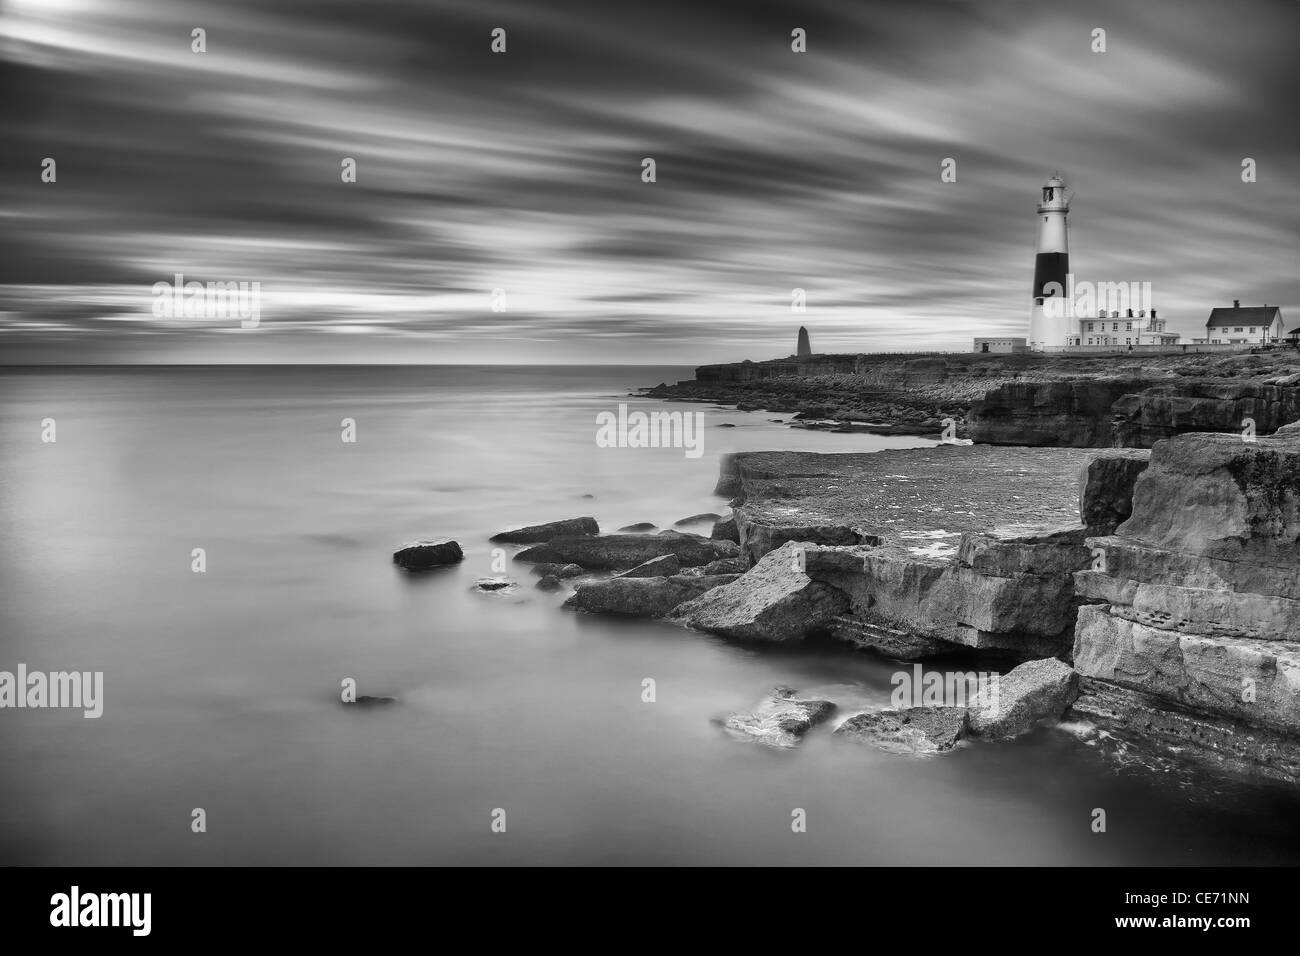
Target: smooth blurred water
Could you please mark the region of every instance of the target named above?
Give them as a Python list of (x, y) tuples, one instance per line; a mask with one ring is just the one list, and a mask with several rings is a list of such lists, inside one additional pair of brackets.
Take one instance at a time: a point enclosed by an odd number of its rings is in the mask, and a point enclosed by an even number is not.
[[(705, 456), (691, 461), (678, 449), (601, 449), (594, 444), (597, 411), (614, 411), (632, 388), (689, 377), (687, 368), (258, 368), (0, 370), (0, 670), (104, 670), (105, 716), (89, 721), (77, 711), (0, 709), (0, 862), (50, 864), (826, 863), (837, 864), (1297, 863), (1300, 852), (1293, 825), (1300, 803), (1293, 789), (1122, 766), (1058, 729), (1010, 744), (978, 744), (935, 759), (906, 759), (814, 733), (798, 751), (775, 753), (724, 737), (709, 717), (754, 703), (775, 682), (849, 701), (885, 703), (895, 664), (843, 648), (746, 648), (664, 624), (599, 619), (559, 609), (565, 595), (536, 592), (526, 565), (509, 564), (518, 595), (475, 594), (473, 580), (493, 574), (490, 533), (521, 524), (592, 513), (607, 531), (643, 519), (665, 527), (690, 513), (727, 510), (712, 493), (720, 452), (766, 448), (859, 451), (927, 442), (791, 430), (754, 414), (677, 404), (706, 414)], [(394, 547), (409, 538), (446, 536), (463, 543), (466, 562), (445, 572), (409, 577), (390, 563)], [(340, 681), (352, 676), (363, 694), (396, 694), (399, 705), (365, 711), (339, 703)], [(40, 442), (41, 419), (57, 419), (57, 444)], [(340, 441), (342, 418), (357, 420), (358, 443)], [(191, 573), (191, 549), (206, 548), (207, 573)], [(207, 810), (208, 833), (190, 832), (194, 807)], [(807, 811), (807, 833), (791, 832), (793, 808)], [(1089, 829), (1096, 807), (1107, 809), (1107, 833)], [(657, 702), (641, 702), (642, 679), (657, 681)], [(507, 833), (491, 832), (493, 809), (507, 811)]]

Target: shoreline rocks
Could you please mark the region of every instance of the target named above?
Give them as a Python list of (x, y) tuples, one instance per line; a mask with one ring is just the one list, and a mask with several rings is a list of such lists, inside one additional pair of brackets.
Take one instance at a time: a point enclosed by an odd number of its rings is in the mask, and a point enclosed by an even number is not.
[(990, 688), (976, 698), (970, 710), (970, 728), (974, 735), (985, 737), (1013, 737), (1031, 731), (1040, 721), (1060, 718), (1078, 697), (1078, 676), (1071, 666), (1053, 658), (1025, 662), (1006, 673), (995, 677)]
[(595, 613), (629, 617), (666, 618), (681, 604), (706, 593), (711, 589), (733, 582), (738, 575), (690, 576), (685, 574), (665, 577), (616, 577), (579, 584), (574, 593), (564, 603), (564, 607)]
[(1178, 727), (1200, 740), (1215, 759), (1238, 760), (1254, 747), (1262, 773), (1300, 782), (1295, 770), (1300, 764), (1300, 429), (1283, 428), (1277, 435), (1250, 440), (1219, 434), (1189, 434), (1158, 442), (1135, 486), (1131, 516), (1108, 535), (1088, 539), (1096, 561), (1075, 575), (1077, 590), (1087, 603), (1079, 612), (1072, 655), (1086, 690), (1076, 709), (1110, 724), (1148, 726), (1166, 736)]
[(779, 748), (793, 748), (809, 730), (829, 719), (836, 710), (836, 705), (830, 700), (797, 698), (795, 689), (778, 685), (750, 712), (734, 713), (714, 721), (732, 736)]
[(969, 734), (969, 716), (966, 707), (914, 707), (900, 710), (885, 710), (861, 713), (851, 717), (835, 729), (833, 736), (859, 743), (867, 743), (879, 749), (900, 754), (925, 754), (949, 751)]
[(532, 565), (531, 572), (536, 575), (543, 576), (552, 576), (563, 579), (578, 577), (587, 573), (580, 565), (569, 563), (554, 563), (540, 562)]
[(557, 536), (548, 542), (527, 548), (514, 556), (515, 561), (574, 564), (588, 570), (628, 570), (651, 559), (671, 554), (675, 556), (683, 567), (705, 565), (721, 558), (735, 556), (740, 549), (733, 543), (672, 532), (660, 535), (619, 534), (599, 536)]
[(422, 540), (402, 546), (393, 555), (393, 562), (407, 570), (424, 570), (454, 564), (463, 560), (464, 555), (459, 543), (453, 540), (436, 541)]
[(599, 535), (599, 525), (593, 517), (577, 517), (579, 518), (564, 519), (502, 532), (493, 535), (488, 539), (493, 542), (516, 543), (535, 543), (546, 542), (559, 535)]
[(833, 619), (847, 609), (848, 599), (841, 591), (810, 578), (801, 570), (796, 559), (802, 549), (792, 542), (766, 555), (752, 568), (733, 582), (712, 590), (676, 609), (672, 617), (686, 626), (733, 638), (764, 641), (785, 641), (800, 638), (827, 627)]
[(669, 553), (646, 561), (628, 570), (618, 573), (616, 577), (628, 578), (647, 577), (665, 577), (675, 575), (681, 572), (682, 568), (680, 561), (675, 553)]
[(721, 516), (715, 513), (709, 512), (689, 516), (674, 523), (675, 528), (685, 527), (697, 524), (708, 523), (712, 525), (720, 520)]

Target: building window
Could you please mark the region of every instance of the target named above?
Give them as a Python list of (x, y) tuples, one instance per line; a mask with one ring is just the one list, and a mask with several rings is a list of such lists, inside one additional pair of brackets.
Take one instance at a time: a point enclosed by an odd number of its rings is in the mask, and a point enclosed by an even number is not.
[(1252, 335), (1256, 333), (1256, 327), (1250, 327), (1249, 331)]
[(1133, 322), (1126, 322), (1125, 331), (1132, 331), (1133, 326)]
[(1242, 327), (1235, 327), (1234, 330), (1235, 333), (1240, 333), (1244, 331)]
[(1088, 331), (1094, 331), (1094, 323), (1090, 322), (1089, 321), (1087, 328)]
[(1119, 328), (1119, 324), (1120, 323), (1116, 322), (1112, 324), (1112, 331), (1118, 332)]

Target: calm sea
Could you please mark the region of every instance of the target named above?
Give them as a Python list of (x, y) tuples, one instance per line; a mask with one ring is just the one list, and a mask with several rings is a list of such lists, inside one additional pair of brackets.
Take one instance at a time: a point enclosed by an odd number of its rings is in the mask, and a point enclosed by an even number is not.
[[(474, 593), (474, 579), (494, 574), (490, 533), (521, 524), (591, 513), (607, 531), (640, 520), (664, 526), (695, 512), (727, 510), (712, 493), (720, 453), (745, 449), (872, 450), (926, 441), (792, 431), (765, 416), (677, 404), (706, 414), (704, 456), (691, 460), (679, 449), (598, 449), (595, 414), (614, 410), (632, 388), (689, 377), (685, 368), (261, 367), (0, 371), (0, 669), (104, 671), (104, 717), (85, 720), (78, 711), (0, 709), (0, 862), (11, 864), (1075, 864), (1300, 862), (1295, 791), (1121, 762), (1057, 729), (1012, 744), (972, 746), (936, 759), (907, 759), (814, 734), (798, 751), (776, 753), (724, 737), (709, 717), (752, 704), (775, 682), (850, 702), (885, 703), (895, 664), (837, 647), (791, 650), (744, 647), (656, 622), (611, 621), (561, 610), (563, 596), (537, 592), (526, 566), (511, 563), (505, 572), (525, 585), (514, 595)], [(466, 562), (444, 573), (412, 578), (392, 566), (392, 550), (408, 538), (447, 536), (463, 543)], [(362, 711), (339, 703), (340, 682), (352, 677), (363, 694), (395, 694), (398, 705)], [(57, 443), (40, 442), (44, 418), (56, 419)], [(357, 442), (341, 442), (341, 419), (355, 419)], [(193, 809), (206, 811), (207, 833), (191, 832)], [(806, 811), (807, 833), (791, 832), (793, 809)], [(206, 549), (206, 573), (191, 572), (194, 548)], [(1107, 811), (1106, 833), (1090, 829), (1096, 807)], [(643, 679), (656, 681), (657, 701), (642, 702)], [(506, 833), (491, 830), (495, 810), (505, 810)]]

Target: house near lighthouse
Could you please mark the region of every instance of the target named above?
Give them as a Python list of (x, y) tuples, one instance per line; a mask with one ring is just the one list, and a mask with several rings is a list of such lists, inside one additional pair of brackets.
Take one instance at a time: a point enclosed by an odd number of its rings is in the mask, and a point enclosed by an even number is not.
[(1206, 324), (1206, 334), (1204, 339), (1194, 339), (1196, 343), (1241, 345), (1261, 345), (1279, 342), (1287, 335), (1279, 307), (1266, 305), (1258, 307), (1241, 305), (1240, 300), (1234, 300), (1232, 308), (1217, 307), (1212, 310)]

